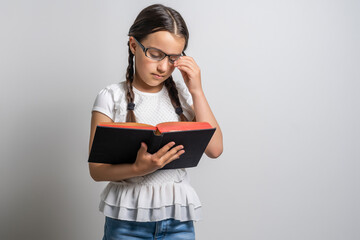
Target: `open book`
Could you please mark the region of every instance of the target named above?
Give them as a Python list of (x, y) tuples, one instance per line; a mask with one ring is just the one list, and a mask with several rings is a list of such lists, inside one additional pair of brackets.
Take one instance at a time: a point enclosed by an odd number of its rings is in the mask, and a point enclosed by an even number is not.
[(197, 166), (215, 130), (208, 122), (165, 122), (154, 126), (146, 124), (136, 123), (101, 123), (97, 126), (93, 142), (88, 161), (98, 163), (118, 164), (125, 163), (134, 163), (136, 159), (137, 153), (143, 141), (148, 145), (148, 152), (152, 154), (156, 152), (165, 145), (171, 141), (175, 141), (175, 146), (180, 145), (184, 146), (185, 153), (180, 156), (180, 158), (173, 161), (163, 167), (162, 169), (169, 169), (193, 167)]

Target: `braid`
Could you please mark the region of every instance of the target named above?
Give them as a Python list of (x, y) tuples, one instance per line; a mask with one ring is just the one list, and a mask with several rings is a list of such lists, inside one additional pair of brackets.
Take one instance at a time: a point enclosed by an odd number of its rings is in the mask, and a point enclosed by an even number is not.
[[(166, 31), (180, 37), (184, 38), (185, 42), (183, 53), (186, 49), (188, 44), (189, 34), (186, 24), (180, 13), (173, 9), (160, 4), (154, 4), (145, 8), (140, 12), (131, 26), (128, 33), (128, 37), (133, 37), (140, 42), (148, 36), (153, 33), (161, 31)], [(129, 57), (128, 61), (129, 63), (126, 74), (126, 99), (128, 103), (126, 121), (129, 122), (136, 122), (134, 111), (134, 97), (133, 86), (132, 86), (134, 78), (134, 56), (130, 49), (130, 44), (128, 41), (129, 51)], [(171, 76), (165, 81), (165, 85), (168, 91), (171, 101), (176, 113), (180, 116), (180, 121), (188, 121), (182, 111), (177, 89), (176, 90), (176, 85)]]
[[(134, 74), (134, 64), (133, 60), (134, 54), (132, 53), (128, 42), (129, 49), (129, 53), (128, 62), (129, 64), (127, 68), (126, 77), (126, 99), (128, 104), (130, 103), (134, 104), (134, 94), (132, 86)], [(136, 122), (135, 113), (134, 115), (134, 110), (130, 110), (128, 109), (127, 111), (126, 122)]]
[[(174, 81), (171, 75), (164, 83), (168, 91), (171, 102), (175, 109), (179, 108), (180, 107), (181, 109), (181, 104), (179, 98), (178, 93), (175, 82)], [(183, 113), (182, 111), (179, 115), (180, 117), (180, 121), (188, 121), (188, 120)]]

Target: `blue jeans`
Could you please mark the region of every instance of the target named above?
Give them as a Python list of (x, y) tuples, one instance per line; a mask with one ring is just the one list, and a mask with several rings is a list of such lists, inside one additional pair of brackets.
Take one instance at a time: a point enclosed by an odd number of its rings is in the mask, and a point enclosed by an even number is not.
[(181, 222), (177, 220), (171, 219), (155, 222), (140, 222), (119, 220), (106, 217), (104, 231), (104, 235), (103, 240), (170, 240), (195, 240), (195, 235), (193, 221), (189, 221)]

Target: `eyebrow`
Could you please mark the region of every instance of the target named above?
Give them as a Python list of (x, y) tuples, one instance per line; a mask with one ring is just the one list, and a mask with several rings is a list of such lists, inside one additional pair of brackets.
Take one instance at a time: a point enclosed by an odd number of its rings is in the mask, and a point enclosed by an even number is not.
[(182, 51), (181, 53), (177, 54), (169, 54), (162, 50), (158, 48), (154, 47), (148, 47), (149, 50), (150, 48), (158, 50), (168, 55), (173, 56), (177, 56), (182, 54), (184, 52)]

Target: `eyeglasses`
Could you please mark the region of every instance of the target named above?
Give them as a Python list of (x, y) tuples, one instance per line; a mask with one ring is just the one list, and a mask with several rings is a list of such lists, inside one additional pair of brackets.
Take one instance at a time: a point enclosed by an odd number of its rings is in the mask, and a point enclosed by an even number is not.
[(182, 52), (182, 54), (169, 55), (165, 53), (159, 49), (150, 47), (151, 48), (145, 48), (138, 40), (134, 38), (136, 42), (137, 42), (144, 52), (146, 57), (147, 57), (154, 60), (159, 61), (163, 60), (166, 56), (167, 57), (169, 58), (169, 62), (172, 64), (182, 56), (186, 56), (184, 52)]

